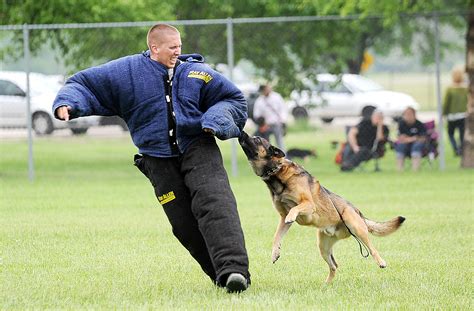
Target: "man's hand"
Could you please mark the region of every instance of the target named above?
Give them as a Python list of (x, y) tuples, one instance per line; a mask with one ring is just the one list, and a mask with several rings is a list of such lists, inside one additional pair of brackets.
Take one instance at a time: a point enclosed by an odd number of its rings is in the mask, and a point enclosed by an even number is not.
[(69, 119), (69, 112), (70, 112), (72, 108), (69, 106), (61, 106), (56, 109), (56, 116), (60, 119), (66, 121), (70, 120)]
[(360, 150), (360, 146), (356, 145), (351, 148), (353, 148), (353, 152), (356, 153), (358, 153)]

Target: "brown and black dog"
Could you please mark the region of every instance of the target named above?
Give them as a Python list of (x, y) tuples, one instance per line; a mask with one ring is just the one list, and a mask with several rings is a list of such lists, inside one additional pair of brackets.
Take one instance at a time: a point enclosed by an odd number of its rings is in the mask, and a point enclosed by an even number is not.
[(386, 222), (379, 223), (365, 218), (359, 210), (343, 198), (325, 188), (301, 166), (285, 158), (285, 153), (272, 145), (266, 140), (260, 137), (251, 137), (244, 131), (239, 139), (240, 144), (248, 159), (253, 170), (267, 185), (270, 191), (274, 207), (280, 215), (280, 220), (274, 238), (272, 249), (272, 263), (276, 262), (280, 255), (281, 240), (295, 220), (300, 225), (316, 227), (318, 232), (318, 242), (321, 255), (329, 267), (329, 274), (325, 282), (331, 282), (338, 266), (333, 256), (332, 247), (338, 240), (346, 238), (352, 235), (366, 246), (381, 269), (387, 265), (369, 240), (368, 232), (380, 236), (385, 236), (397, 230), (406, 218), (400, 216)]

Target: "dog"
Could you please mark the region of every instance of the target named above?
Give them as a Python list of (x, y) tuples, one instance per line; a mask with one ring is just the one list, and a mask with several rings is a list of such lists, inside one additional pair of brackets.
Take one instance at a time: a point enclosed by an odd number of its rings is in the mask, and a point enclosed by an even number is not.
[(306, 149), (292, 148), (286, 151), (286, 157), (290, 160), (292, 160), (296, 158), (300, 158), (305, 162), (307, 162), (308, 161), (310, 157), (317, 157), (316, 152), (313, 148), (312, 150)]
[(287, 159), (284, 152), (271, 144), (263, 138), (257, 136), (251, 137), (246, 133), (242, 132), (239, 142), (255, 174), (265, 182), (270, 191), (274, 207), (281, 217), (274, 236), (272, 248), (272, 262), (275, 263), (279, 259), (282, 239), (294, 222), (304, 226), (312, 226), (317, 227), (319, 252), (330, 268), (325, 282), (330, 283), (334, 278), (338, 265), (335, 260), (332, 248), (337, 241), (348, 237), (352, 235), (367, 248), (380, 268), (385, 268), (387, 265), (369, 239), (368, 232), (378, 236), (385, 236), (397, 230), (406, 219), (400, 216), (385, 222), (378, 222), (367, 219), (356, 207), (340, 196), (323, 187), (320, 183), (301, 166)]

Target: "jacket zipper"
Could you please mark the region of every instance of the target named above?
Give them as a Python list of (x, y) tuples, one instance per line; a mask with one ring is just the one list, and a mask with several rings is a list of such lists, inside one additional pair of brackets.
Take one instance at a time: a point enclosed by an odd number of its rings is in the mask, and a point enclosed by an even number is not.
[(178, 155), (179, 153), (178, 142), (176, 134), (176, 116), (173, 108), (172, 101), (172, 88), (173, 78), (169, 79), (169, 74), (167, 78), (165, 75), (165, 97), (167, 105), (168, 123), (168, 135), (170, 148), (173, 155)]

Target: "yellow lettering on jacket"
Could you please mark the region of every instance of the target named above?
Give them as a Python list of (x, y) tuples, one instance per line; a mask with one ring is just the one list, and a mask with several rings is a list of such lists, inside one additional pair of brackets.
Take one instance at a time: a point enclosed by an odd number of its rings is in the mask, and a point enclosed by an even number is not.
[(189, 78), (195, 78), (203, 80), (206, 84), (212, 80), (213, 78), (209, 73), (202, 71), (190, 71), (188, 75)]

